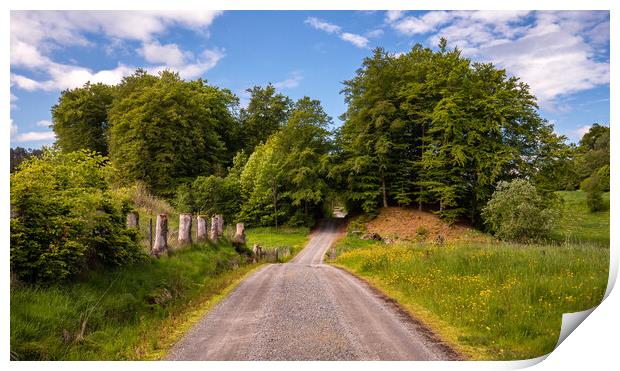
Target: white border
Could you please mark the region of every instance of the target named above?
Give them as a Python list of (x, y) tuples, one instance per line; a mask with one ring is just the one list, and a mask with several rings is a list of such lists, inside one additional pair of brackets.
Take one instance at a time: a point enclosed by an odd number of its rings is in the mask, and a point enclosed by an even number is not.
[[(410, 1), (385, 0), (381, 1), (351, 0), (277, 1), (273, 0), (228, 2), (223, 0), (200, 1), (196, 0), (174, 1), (156, 0), (139, 3), (115, 0), (85, 2), (76, 0), (62, 1), (23, 0), (7, 3), (0, 19), (4, 35), (0, 40), (2, 46), (4, 71), (2, 77), (5, 88), (1, 94), (0, 107), (5, 116), (2, 140), (5, 156), (0, 157), (4, 176), (2, 183), (2, 206), (0, 232), (4, 238), (4, 273), (1, 278), (4, 300), (1, 325), (3, 331), (2, 346), (7, 364), (9, 357), (9, 248), (9, 163), (7, 154), (10, 143), (9, 127), (10, 103), (8, 88), (9, 84), (9, 9), (223, 9), (227, 10), (244, 9), (336, 10), (341, 9), (506, 9), (611, 9), (611, 61), (618, 61), (618, 52), (616, 38), (620, 21), (617, 11), (619, 2), (601, 0), (577, 1), (573, 0), (557, 1), (524, 0), (520, 1), (433, 1), (426, 0)], [(537, 365), (536, 369), (553, 370), (582, 369), (586, 368), (605, 369), (617, 364), (620, 301), (618, 292), (610, 293), (617, 275), (618, 261), (616, 209), (617, 203), (615, 195), (618, 190), (618, 177), (615, 166), (620, 152), (612, 145), (611, 252), (610, 283), (605, 300), (545, 361)], [(260, 370), (298, 369), (303, 370), (316, 368), (335, 369), (350, 367), (366, 369), (384, 368), (408, 370), (415, 367), (440, 370), (457, 368), (467, 370), (496, 369), (512, 369), (526, 367), (541, 361), (542, 359), (511, 362), (428, 362), (424, 363), (368, 362), (324, 362), (320, 363), (258, 362), (199, 363), (177, 362), (174, 367), (202, 369), (206, 367), (217, 369), (233, 369), (249, 367)], [(8, 366), (17, 369), (63, 368), (76, 369), (99, 367), (125, 369), (140, 367), (163, 370), (172, 366), (165, 362), (96, 362), (67, 363), (63, 362), (11, 362)], [(612, 66), (610, 111), (612, 122), (616, 113), (614, 107), (619, 107), (615, 66)], [(612, 143), (619, 143), (618, 133), (612, 129)]]

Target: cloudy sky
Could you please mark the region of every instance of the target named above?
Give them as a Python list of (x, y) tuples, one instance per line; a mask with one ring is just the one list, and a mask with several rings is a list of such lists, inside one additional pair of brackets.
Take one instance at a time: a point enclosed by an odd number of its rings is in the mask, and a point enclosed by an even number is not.
[(61, 91), (79, 86), (88, 81), (114, 84), (140, 66), (152, 72), (167, 68), (176, 70), (186, 79), (204, 78), (212, 84), (230, 89), (247, 102), (246, 88), (271, 82), (284, 93), (296, 99), (306, 95), (320, 100), (338, 126), (338, 116), (346, 109), (340, 92), (343, 80), (350, 79), (372, 48), (380, 46), (394, 53), (406, 52), (417, 43), (435, 48), (440, 37), (445, 37), (473, 60), (491, 62), (526, 81), (538, 99), (542, 116), (554, 124), (557, 132), (576, 142), (593, 122), (609, 124), (609, 11), (274, 11), (192, 11), (188, 12), (128, 11), (12, 11), (10, 28), (11, 98), (11, 145), (35, 148), (55, 141), (50, 127), (50, 109), (57, 101)]

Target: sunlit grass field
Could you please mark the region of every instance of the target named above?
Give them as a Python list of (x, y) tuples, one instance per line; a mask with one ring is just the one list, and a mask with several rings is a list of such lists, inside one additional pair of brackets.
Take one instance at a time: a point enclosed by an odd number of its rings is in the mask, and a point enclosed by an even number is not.
[(230, 245), (224, 243), (219, 245), (205, 244), (191, 246), (147, 263), (107, 272), (96, 272), (60, 286), (48, 287), (35, 287), (13, 283), (10, 296), (11, 358), (21, 360), (111, 360), (157, 358), (176, 339), (192, 311), (204, 309), (228, 287), (257, 265), (246, 264)]
[(439, 246), (431, 244), (402, 243), (389, 245), (374, 241), (364, 241), (351, 235), (340, 241), (336, 248), (337, 256), (334, 263), (359, 275), (396, 300), (461, 352), (473, 359), (523, 359), (536, 357), (551, 352), (556, 345), (560, 331), (562, 313), (586, 310), (601, 303), (607, 284), (609, 260), (609, 212), (590, 214), (585, 205), (585, 195), (570, 191), (562, 195), (567, 198), (567, 211), (556, 233), (571, 233), (572, 239), (562, 238), (566, 242), (547, 245), (523, 245), (498, 242), (457, 242)]
[(566, 241), (576, 243), (582, 242), (593, 243), (608, 247), (610, 242), (610, 212), (609, 208), (610, 196), (610, 192), (604, 193), (603, 199), (607, 206), (606, 210), (592, 213), (588, 211), (586, 202), (587, 196), (587, 192), (577, 191), (564, 191), (558, 193), (564, 201), (563, 212), (558, 227), (553, 233), (553, 238), (558, 241)]
[(291, 258), (304, 247), (309, 237), (309, 228), (305, 227), (262, 227), (260, 228), (253, 228), (246, 230), (247, 240), (247, 246), (250, 248), (256, 243), (261, 245), (266, 250), (274, 249), (280, 247), (291, 247)]

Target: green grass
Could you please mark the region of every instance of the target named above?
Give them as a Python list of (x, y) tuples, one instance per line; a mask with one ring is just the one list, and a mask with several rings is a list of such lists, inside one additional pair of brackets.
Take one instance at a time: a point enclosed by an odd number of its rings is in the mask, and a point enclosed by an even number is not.
[[(466, 241), (448, 244), (441, 247), (414, 243), (387, 245), (373, 241), (365, 241), (350, 235), (339, 242), (336, 248), (338, 255), (334, 263), (363, 277), (390, 296), (427, 324), (458, 350), (474, 359), (527, 359), (551, 352), (558, 341), (562, 313), (586, 310), (601, 303), (607, 284), (609, 260), (609, 211), (589, 213), (586, 203), (586, 193), (579, 191), (558, 193), (564, 200), (564, 213), (550, 245), (522, 245), (499, 242), (493, 243)], [(609, 192), (603, 198), (609, 203)]]
[(596, 246), (548, 246), (462, 243), (440, 247), (411, 244), (386, 245), (376, 244), (350, 249), (359, 243), (356, 237), (348, 237), (343, 242), (344, 250), (334, 262), (365, 278), (402, 304), (462, 352), (474, 359), (526, 359), (546, 354), (553, 350), (559, 336), (562, 313), (581, 311), (599, 304), (605, 291), (608, 275), (609, 251)]
[(607, 210), (593, 213), (588, 211), (587, 202), (586, 204), (587, 193), (580, 191), (563, 191), (558, 193), (564, 201), (563, 214), (559, 222), (558, 228), (553, 231), (553, 239), (560, 241), (567, 241), (573, 243), (581, 243), (579, 242), (593, 243), (608, 247), (610, 243), (610, 214), (609, 207), (610, 193), (608, 192), (603, 195), (603, 199), (607, 206)]
[(281, 227), (277, 228), (271, 227), (262, 227), (260, 228), (252, 228), (246, 230), (247, 241), (247, 245), (250, 249), (255, 243), (261, 245), (266, 250), (274, 249), (278, 247), (291, 247), (291, 254), (289, 259), (296, 255), (304, 246), (308, 240), (309, 229), (306, 227)]
[(188, 320), (188, 314), (202, 307), (257, 265), (250, 265), (228, 245), (201, 244), (189, 247), (148, 263), (108, 272), (95, 272), (77, 281), (56, 287), (38, 288), (14, 283), (10, 293), (11, 347), (11, 357), (21, 360), (112, 360), (153, 358), (153, 354), (160, 354), (181, 334), (176, 330)]

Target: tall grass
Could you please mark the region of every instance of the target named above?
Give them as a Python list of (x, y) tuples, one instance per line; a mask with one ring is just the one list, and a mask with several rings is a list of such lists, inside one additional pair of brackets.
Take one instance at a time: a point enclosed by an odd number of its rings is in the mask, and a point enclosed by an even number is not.
[(592, 245), (539, 246), (535, 245), (460, 243), (442, 247), (414, 244), (389, 245), (360, 243), (356, 237), (349, 236), (341, 244), (343, 250), (334, 262), (368, 279), (428, 323), (445, 338), (474, 359), (522, 359), (536, 357), (552, 351), (558, 339), (562, 313), (586, 310), (600, 303), (605, 291), (608, 276), (609, 250)]
[(190, 247), (147, 263), (107, 272), (94, 272), (78, 281), (61, 286), (48, 288), (24, 286), (15, 283), (11, 289), (11, 355), (13, 359), (28, 360), (101, 360), (142, 359), (162, 350), (169, 344), (177, 326), (183, 322), (186, 314), (212, 298), (252, 268), (229, 244), (202, 244)]
[(247, 244), (249, 248), (255, 243), (260, 244), (266, 251), (280, 247), (287, 247), (291, 248), (291, 258), (302, 249), (308, 240), (309, 227), (280, 227), (276, 228), (272, 227), (262, 227), (260, 228), (254, 228), (246, 230), (247, 238)]
[(610, 241), (610, 212), (609, 208), (610, 196), (610, 192), (604, 193), (603, 200), (606, 205), (606, 210), (595, 212), (589, 212), (587, 204), (587, 193), (582, 191), (563, 191), (558, 193), (564, 201), (563, 206), (563, 213), (557, 228), (553, 232), (552, 237), (558, 241), (576, 243), (584, 242), (609, 247)]

